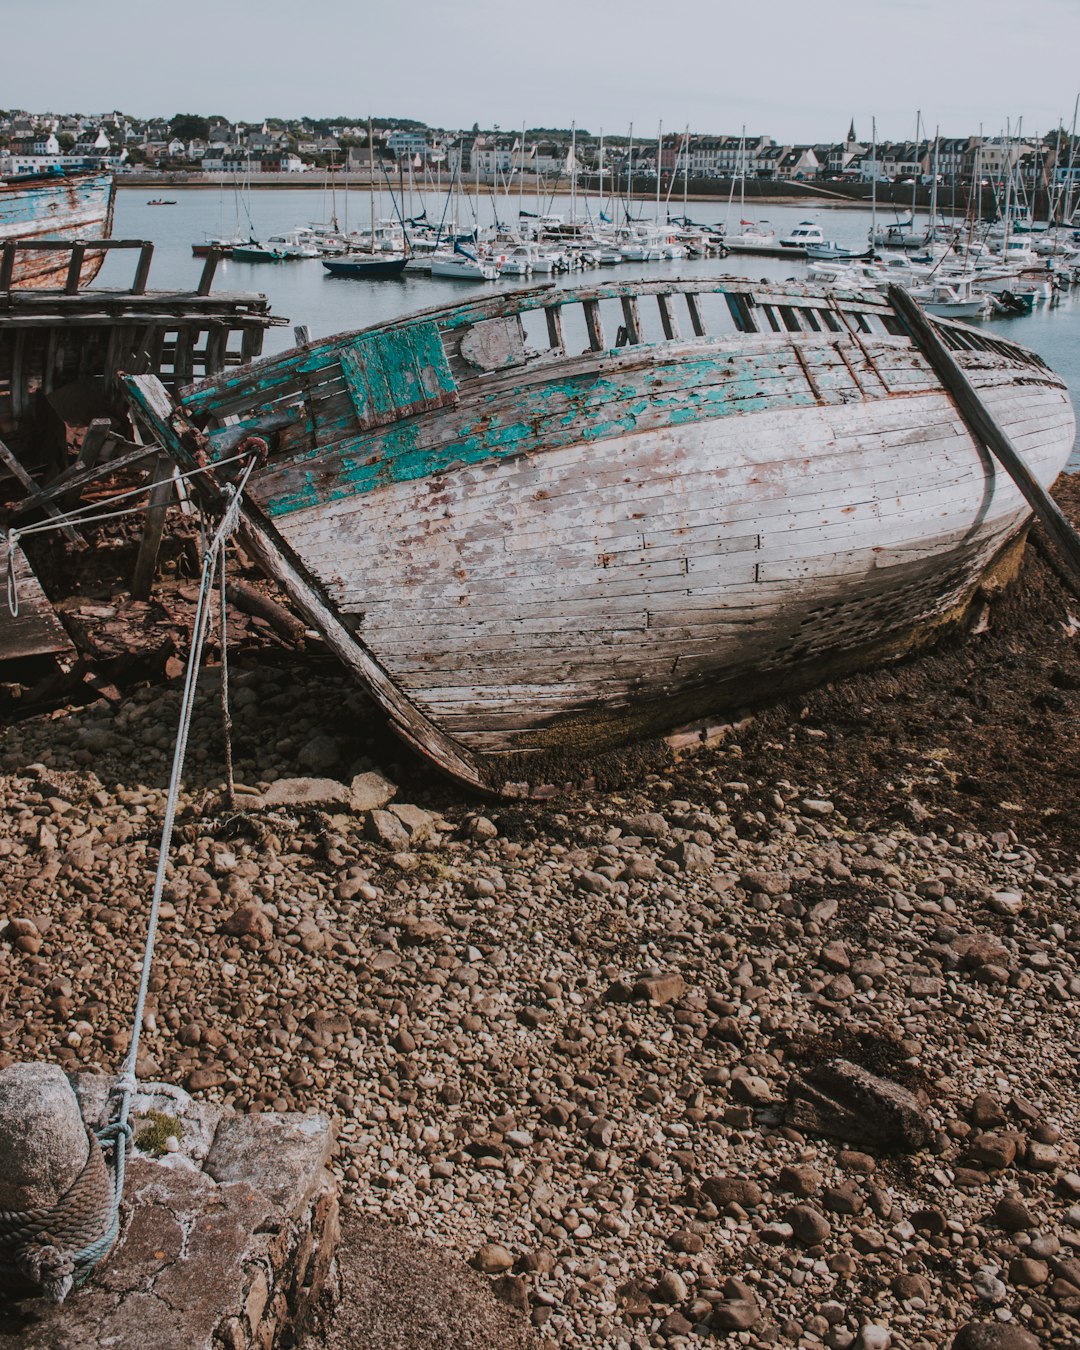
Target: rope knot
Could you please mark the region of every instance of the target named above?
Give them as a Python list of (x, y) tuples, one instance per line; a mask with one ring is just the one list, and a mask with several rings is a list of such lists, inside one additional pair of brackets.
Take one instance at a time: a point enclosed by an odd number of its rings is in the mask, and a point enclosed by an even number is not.
[(15, 1263), (22, 1274), (41, 1288), (43, 1295), (52, 1303), (61, 1304), (74, 1287), (75, 1264), (74, 1253), (62, 1250), (51, 1244), (39, 1246), (35, 1244), (24, 1247), (16, 1254)]

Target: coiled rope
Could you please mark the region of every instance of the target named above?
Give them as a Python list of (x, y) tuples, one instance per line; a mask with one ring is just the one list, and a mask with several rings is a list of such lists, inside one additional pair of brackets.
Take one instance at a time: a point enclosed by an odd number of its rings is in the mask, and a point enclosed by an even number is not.
[[(205, 550), (165, 810), (129, 1048), (121, 1071), (110, 1095), (116, 1100), (114, 1120), (96, 1131), (87, 1129), (89, 1157), (70, 1188), (52, 1207), (23, 1211), (0, 1211), (0, 1278), (13, 1272), (38, 1286), (49, 1300), (59, 1304), (86, 1279), (113, 1246), (117, 1236), (126, 1162), (134, 1129), (130, 1120), (131, 1105), (138, 1089), (136, 1070), (160, 911), (203, 650), (213, 614), (214, 582), (221, 568), (221, 638), (223, 655), (226, 647), (224, 589), (227, 542), (236, 529), (245, 486), (266, 444), (252, 437), (254, 449), (234, 457), (248, 460), (236, 484), (223, 484), (226, 505), (213, 538)], [(227, 709), (227, 683), (223, 697)], [(9, 598), (11, 582), (9, 555)]]

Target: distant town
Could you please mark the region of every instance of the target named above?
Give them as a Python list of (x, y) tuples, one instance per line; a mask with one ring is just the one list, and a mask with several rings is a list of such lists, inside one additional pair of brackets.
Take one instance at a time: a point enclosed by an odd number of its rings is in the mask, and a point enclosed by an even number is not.
[(370, 139), (367, 120), (271, 119), (249, 123), (191, 114), (140, 120), (117, 111), (100, 115), (0, 110), (0, 176), (110, 168), (121, 174), (234, 175), (285, 175), (351, 171), (359, 177), (402, 172), (470, 175), (487, 183), (500, 183), (519, 173), (551, 178), (570, 173), (682, 177), (700, 184), (733, 179), (767, 182), (929, 183), (934, 179), (958, 185), (1000, 182), (1006, 174), (1036, 190), (1080, 177), (1075, 140), (1063, 127), (1041, 137), (967, 135), (876, 143), (851, 124), (842, 139), (786, 145), (758, 132), (718, 135), (684, 131), (635, 138), (629, 134), (601, 137), (579, 128), (548, 128), (441, 130), (412, 120), (372, 119)]

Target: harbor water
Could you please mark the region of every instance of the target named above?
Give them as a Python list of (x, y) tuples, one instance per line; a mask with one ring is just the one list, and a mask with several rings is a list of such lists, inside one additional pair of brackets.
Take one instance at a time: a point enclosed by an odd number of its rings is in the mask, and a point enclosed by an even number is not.
[[(125, 187), (118, 193), (114, 237), (150, 239), (156, 244), (150, 282), (151, 288), (194, 288), (203, 263), (192, 256), (192, 245), (211, 237), (251, 233), (259, 240), (336, 215), (342, 228), (366, 230), (371, 215), (367, 190), (282, 189), (242, 192), (234, 188), (169, 188), (176, 205), (149, 206), (147, 188)], [(473, 283), (414, 274), (379, 280), (332, 277), (317, 259), (258, 264), (221, 260), (215, 290), (266, 293), (275, 314), (289, 318), (290, 326), (268, 330), (263, 352), (270, 354), (293, 346), (293, 324), (307, 324), (314, 339), (383, 322), (421, 309), (525, 284), (524, 277)], [(1067, 381), (1075, 405), (1080, 409), (1080, 288), (1052, 307), (1042, 304), (1030, 315), (984, 320), (983, 325), (1031, 348)], [(808, 267), (802, 259), (734, 256), (626, 264), (556, 276), (555, 285), (576, 286), (601, 280), (732, 275), (771, 279), (803, 278)], [(794, 204), (747, 203), (746, 218), (767, 219), (779, 239), (801, 220), (818, 222), (826, 237), (854, 250), (866, 247), (870, 210), (805, 201)], [(498, 221), (514, 228), (520, 209), (598, 223), (598, 199), (510, 195), (459, 197), (454, 213), (463, 232)], [(686, 212), (697, 224), (726, 224), (730, 234), (739, 232), (739, 202), (691, 200)], [(415, 193), (403, 203), (406, 216), (426, 211), (428, 221), (437, 227), (446, 207), (446, 194), (430, 191), (424, 196)], [(96, 285), (128, 285), (134, 257), (118, 250), (109, 257)], [(395, 204), (388, 192), (375, 193), (376, 219), (394, 220)], [(633, 202), (632, 215), (650, 222), (658, 217), (655, 200)], [(683, 215), (683, 204), (674, 199), (659, 206), (659, 219)], [(895, 218), (890, 207), (877, 215), (879, 227)], [(1080, 471), (1080, 436), (1069, 467)], [(617, 203), (620, 221), (625, 218), (625, 204)]]

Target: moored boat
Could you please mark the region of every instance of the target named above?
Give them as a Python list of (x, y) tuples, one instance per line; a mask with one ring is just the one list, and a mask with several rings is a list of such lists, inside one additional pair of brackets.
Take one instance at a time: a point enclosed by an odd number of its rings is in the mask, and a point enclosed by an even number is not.
[(408, 255), (400, 255), (352, 253), (338, 257), (327, 257), (322, 259), (322, 265), (331, 276), (358, 279), (383, 279), (401, 277), (405, 271), (409, 260)]
[[(590, 753), (694, 719), (725, 713), (913, 649), (962, 614), (988, 570), (1011, 555), (1030, 516), (1022, 494), (981, 445), (896, 304), (878, 295), (731, 279), (616, 283), (568, 291), (536, 286), (434, 310), (297, 349), (186, 391), (175, 408), (152, 376), (127, 381), (140, 420), (184, 468), (201, 456), (230, 461), (251, 435), (265, 441), (269, 456), (250, 478), (241, 518), (246, 546), (385, 710), (394, 729), (454, 776), (487, 789), (528, 777), (545, 754)], [(1076, 423), (1064, 382), (1022, 346), (946, 320), (929, 324), (1042, 484), (1050, 484), (1069, 458)]]

